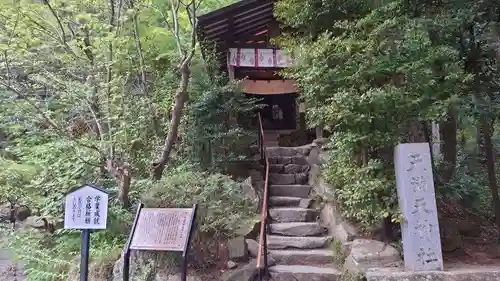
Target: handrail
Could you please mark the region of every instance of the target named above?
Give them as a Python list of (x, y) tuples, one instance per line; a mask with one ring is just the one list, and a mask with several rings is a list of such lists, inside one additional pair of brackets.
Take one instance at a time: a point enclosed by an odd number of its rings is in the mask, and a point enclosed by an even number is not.
[(269, 192), (268, 194), (269, 176), (269, 161), (267, 155), (266, 156), (264, 130), (262, 120), (260, 113), (258, 113), (259, 129), (259, 144), (261, 160), (265, 166), (264, 196), (263, 196), (261, 212), (261, 219), (260, 232), (258, 253), (257, 260), (257, 267), (259, 271), (258, 277), (258, 281), (269, 280), (268, 263), (267, 240), (267, 230), (269, 222), (268, 217), (269, 212), (268, 208)]

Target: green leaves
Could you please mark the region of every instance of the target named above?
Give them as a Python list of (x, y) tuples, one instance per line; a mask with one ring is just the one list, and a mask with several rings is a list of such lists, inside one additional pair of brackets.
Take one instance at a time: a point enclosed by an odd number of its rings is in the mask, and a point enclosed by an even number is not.
[(219, 174), (212, 174), (190, 169), (181, 168), (170, 172), (159, 183), (154, 183), (148, 195), (144, 196), (144, 201), (148, 207), (171, 207), (178, 206), (189, 207), (196, 202), (199, 206), (198, 221), (200, 230), (206, 233), (216, 236), (232, 236), (241, 223), (253, 218), (255, 207), (251, 201), (245, 197), (242, 184), (233, 181), (230, 177)]
[[(392, 158), (388, 152), (398, 143), (407, 141), (412, 128), (424, 121), (442, 121), (447, 119), (450, 108), (460, 112), (466, 118), (486, 112), (491, 116), (496, 116), (497, 103), (494, 97), (500, 89), (493, 81), (499, 80), (498, 61), (492, 53), (491, 44), (497, 41), (489, 27), (495, 24), (491, 12), (495, 1), (489, 1), (479, 4), (473, 1), (430, 2), (426, 1), (366, 1), (360, 0), (339, 2), (280, 0), (277, 5), (276, 12), (279, 19), (297, 29), (293, 32), (287, 33), (279, 40), (282, 45), (297, 56), (297, 67), (283, 71), (286, 77), (297, 80), (302, 90), (301, 95), (306, 103), (309, 126), (325, 126), (335, 133), (331, 138), (334, 157), (326, 169), (328, 179), (335, 187), (335, 193), (347, 217), (369, 224), (396, 211)], [(365, 205), (370, 206), (366, 212), (361, 211)], [(326, 21), (325, 14), (330, 16)]]
[[(207, 231), (229, 233), (236, 223), (249, 216), (249, 209), (241, 196), (240, 185), (219, 174), (198, 174), (191, 170), (183, 173), (184, 180), (170, 174), (161, 185), (154, 185), (147, 178), (167, 132), (173, 101), (180, 77), (178, 67), (181, 55), (178, 48), (191, 51), (192, 29), (186, 9), (180, 1), (90, 1), (58, 0), (16, 3), (0, 0), (0, 98), (1, 140), (0, 204), (13, 195), (19, 204), (27, 204), (36, 216), (52, 216), (57, 223), (62, 215), (62, 200), (67, 190), (84, 182), (96, 183), (111, 191), (108, 230), (94, 234), (92, 253), (96, 263), (103, 261), (113, 265), (122, 246), (132, 218), (131, 212), (117, 204), (116, 192), (125, 181), (119, 173), (124, 166), (130, 174), (132, 184), (129, 188), (132, 202), (154, 188), (162, 188), (163, 196), (176, 199), (173, 203), (182, 205), (194, 196), (210, 210), (206, 226)], [(230, 128), (217, 117), (229, 109), (239, 113), (253, 110), (252, 104), (239, 95), (228, 101), (224, 95), (233, 89), (220, 84), (214, 86), (196, 49), (190, 66), (188, 110), (179, 140), (176, 144), (180, 151), (173, 157), (169, 167), (197, 159), (197, 150), (201, 141), (211, 140), (213, 147), (224, 147), (225, 151), (233, 152), (213, 161), (214, 166), (222, 160), (239, 158), (248, 147), (246, 143), (237, 150), (231, 150), (231, 144), (248, 135), (237, 128)], [(58, 230), (54, 233), (36, 235), (21, 233), (15, 248), (20, 250), (31, 280), (72, 280), (75, 269), (72, 260), (78, 252), (78, 237), (75, 232)], [(217, 7), (204, 5), (226, 5), (227, 0), (210, 0), (202, 5), (201, 10), (212, 10)], [(208, 200), (212, 192), (220, 193), (221, 199)], [(179, 29), (177, 33), (171, 28), (176, 18)], [(180, 5), (179, 9), (171, 11), (171, 3)], [(185, 190), (184, 183), (189, 183), (193, 189)], [(226, 219), (229, 209), (233, 215)]]
[(396, 189), (392, 178), (385, 175), (386, 168), (380, 160), (371, 160), (361, 167), (353, 163), (352, 159), (360, 146), (355, 144), (365, 143), (366, 139), (364, 137), (352, 134), (346, 134), (338, 133), (333, 136), (331, 144), (332, 148), (330, 161), (325, 168), (324, 176), (333, 189), (329, 191), (333, 194), (341, 208), (343, 214), (346, 218), (360, 223), (364, 226), (370, 226), (378, 223), (381, 219), (390, 216), (397, 217), (398, 210)]

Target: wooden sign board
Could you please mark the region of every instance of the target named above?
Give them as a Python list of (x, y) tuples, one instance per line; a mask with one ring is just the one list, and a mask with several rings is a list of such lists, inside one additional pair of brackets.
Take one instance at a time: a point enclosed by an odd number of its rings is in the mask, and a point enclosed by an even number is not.
[(141, 208), (137, 221), (137, 224), (131, 242), (130, 249), (137, 250), (170, 251), (177, 251), (181, 252), (185, 251), (190, 234), (193, 217), (194, 208), (174, 208), (170, 209), (158, 208)]

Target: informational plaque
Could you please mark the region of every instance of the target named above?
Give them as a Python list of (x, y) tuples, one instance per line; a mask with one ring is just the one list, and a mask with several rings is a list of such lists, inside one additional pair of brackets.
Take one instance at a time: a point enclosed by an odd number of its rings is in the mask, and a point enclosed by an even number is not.
[(65, 201), (64, 228), (69, 229), (106, 229), (107, 225), (108, 201), (108, 194), (100, 188), (89, 185), (84, 185), (75, 189), (66, 196)]
[(172, 251), (185, 251), (186, 243), (189, 238), (194, 209), (188, 208), (174, 208), (170, 209), (160, 208), (144, 208), (140, 210), (135, 231), (132, 238), (130, 249), (139, 250)]
[(405, 266), (407, 270), (416, 271), (443, 270), (443, 262), (434, 186), (430, 151), (428, 143), (409, 143), (407, 144), (399, 144), (395, 150), (395, 161), (396, 183), (399, 201), (399, 205), (404, 219), (401, 225)]

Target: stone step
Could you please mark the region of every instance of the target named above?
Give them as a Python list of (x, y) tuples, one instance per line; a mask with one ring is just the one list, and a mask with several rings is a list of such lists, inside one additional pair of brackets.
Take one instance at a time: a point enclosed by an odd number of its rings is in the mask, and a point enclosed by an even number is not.
[(290, 222), (305, 222), (314, 220), (318, 213), (318, 211), (314, 209), (301, 208), (297, 207), (281, 207), (279, 208), (273, 208), (269, 209), (270, 214), (272, 222), (283, 222), (281, 223)]
[(272, 235), (267, 235), (267, 244), (269, 249), (312, 249), (323, 248), (327, 246), (334, 238), (330, 236), (318, 237), (310, 237), (312, 236), (304, 237), (292, 237)]
[(271, 173), (269, 175), (269, 183), (271, 184), (284, 185), (305, 184), (308, 182), (308, 173), (287, 174)]
[(266, 150), (266, 155), (268, 155), (268, 157), (282, 157), (303, 156), (308, 156), (313, 146), (309, 145), (304, 145), (306, 146), (294, 147), (267, 147)]
[(270, 195), (271, 196), (278, 196), (295, 197), (308, 198), (312, 187), (308, 185), (270, 185), (269, 189)]
[(305, 157), (301, 156), (277, 156), (279, 157), (273, 156), (269, 157), (268, 155), (269, 163), (270, 164), (279, 164), (286, 165), (290, 164), (303, 165), (309, 165)]
[(309, 207), (312, 200), (307, 198), (295, 197), (277, 196), (273, 196), (271, 197), (270, 198), (270, 205), (276, 207), (284, 207), (282, 206), (295, 207), (307, 208)]
[(316, 222), (294, 222), (290, 223), (272, 223), (270, 226), (270, 233), (275, 234), (287, 236), (317, 236), (325, 234), (327, 232), (327, 228), (323, 226)]
[(276, 265), (269, 268), (270, 273), (273, 281), (337, 281), (341, 280), (341, 272), (335, 269), (332, 263), (329, 267), (318, 267), (298, 265)]
[(293, 250), (268, 250), (268, 252), (273, 258), (277, 264), (288, 265), (313, 265), (330, 264), (334, 262), (334, 252), (330, 249), (295, 249)]
[(269, 164), (270, 172), (271, 173), (291, 174), (296, 173), (305, 173), (309, 172), (310, 168), (308, 165), (304, 165), (290, 164), (286, 165), (282, 164)]
[(279, 145), (279, 141), (277, 140), (267, 140), (267, 138), (264, 144), (267, 147), (274, 147)]

